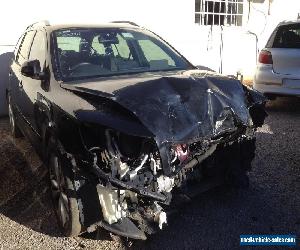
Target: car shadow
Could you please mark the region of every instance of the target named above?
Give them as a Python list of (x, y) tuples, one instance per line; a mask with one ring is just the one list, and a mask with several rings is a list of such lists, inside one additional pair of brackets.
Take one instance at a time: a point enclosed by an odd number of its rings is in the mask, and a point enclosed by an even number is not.
[(47, 171), (33, 149), (25, 139), (13, 139), (9, 136), (8, 119), (2, 117), (0, 124), (0, 134), (1, 138), (0, 143), (0, 156), (2, 160), (0, 162), (0, 213), (14, 221), (38, 232), (54, 236), (62, 236), (59, 229), (53, 221), (55, 216), (52, 210), (48, 185)]

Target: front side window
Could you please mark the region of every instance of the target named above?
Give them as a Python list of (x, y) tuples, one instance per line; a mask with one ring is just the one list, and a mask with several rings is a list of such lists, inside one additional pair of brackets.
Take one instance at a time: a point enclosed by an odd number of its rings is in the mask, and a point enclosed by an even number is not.
[(31, 60), (39, 60), (42, 68), (45, 62), (46, 46), (46, 44), (45, 37), (43, 32), (39, 31), (37, 31), (32, 44), (30, 53), (29, 58)]
[(149, 32), (139, 32), (135, 30), (115, 29), (95, 29), (67, 29), (55, 31), (52, 36), (57, 67), (57, 71), (64, 81), (75, 79), (114, 75), (138, 73), (144, 72), (176, 70), (189, 68), (191, 65), (169, 46)]

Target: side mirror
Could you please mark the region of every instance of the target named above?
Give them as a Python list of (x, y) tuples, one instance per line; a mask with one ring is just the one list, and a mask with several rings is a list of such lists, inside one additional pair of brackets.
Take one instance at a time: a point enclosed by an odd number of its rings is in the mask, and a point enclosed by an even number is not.
[(45, 78), (45, 73), (43, 72), (41, 72), (41, 68), (40, 63), (38, 60), (31, 60), (23, 63), (21, 69), (21, 74), (27, 77), (29, 77), (33, 79), (40, 80), (44, 80)]

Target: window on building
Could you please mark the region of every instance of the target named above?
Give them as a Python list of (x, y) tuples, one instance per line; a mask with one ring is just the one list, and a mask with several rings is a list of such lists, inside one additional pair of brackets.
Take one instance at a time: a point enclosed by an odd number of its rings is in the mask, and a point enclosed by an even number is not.
[(243, 0), (195, 0), (195, 23), (202, 25), (215, 25), (236, 26), (242, 26), (243, 12)]

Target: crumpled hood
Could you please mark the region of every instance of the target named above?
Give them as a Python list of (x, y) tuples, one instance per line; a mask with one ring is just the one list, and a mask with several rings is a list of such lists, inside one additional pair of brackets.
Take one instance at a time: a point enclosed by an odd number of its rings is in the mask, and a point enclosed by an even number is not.
[(184, 141), (197, 140), (200, 138), (208, 138), (233, 129), (235, 126), (233, 119), (249, 127), (250, 118), (244, 90), (241, 84), (238, 80), (217, 75), (206, 75), (202, 74), (198, 71), (188, 71), (180, 74), (158, 75), (152, 75), (134, 78), (126, 77), (85, 83), (81, 83), (70, 85), (64, 85), (66, 88), (71, 87), (79, 91), (87, 92), (104, 97), (108, 98), (116, 102), (136, 115), (143, 124), (155, 135), (157, 140), (161, 143), (172, 141)]
[(232, 130), (235, 126), (232, 118), (234, 117), (245, 125), (249, 125), (249, 113), (246, 105), (244, 92), (241, 85), (238, 81), (230, 79), (223, 79), (212, 77), (199, 78), (195, 75), (191, 76), (174, 77), (174, 76), (163, 77), (120, 89), (113, 93), (116, 101), (133, 112), (142, 122), (157, 138), (160, 143), (169, 142), (177, 142), (181, 141), (185, 142), (198, 140), (202, 138), (210, 138), (228, 130)]
[[(243, 85), (236, 79), (226, 77), (211, 73), (195, 70), (191, 70), (169, 74), (151, 75), (153, 74), (145, 74), (140, 77), (132, 77), (128, 76), (90, 82), (69, 84), (63, 86), (69, 89), (101, 96), (107, 98), (116, 102), (136, 115), (136, 116), (147, 129), (154, 134), (158, 145), (160, 148), (165, 144), (180, 142), (189, 142), (212, 138), (228, 131), (233, 131), (239, 126), (251, 126), (252, 122), (249, 112), (249, 105)], [(256, 102), (264, 102), (263, 98), (257, 98)]]

